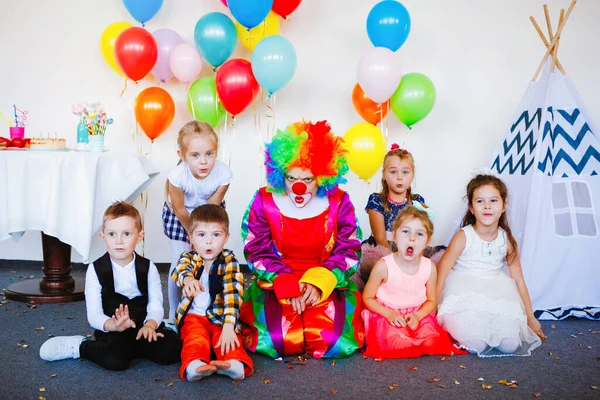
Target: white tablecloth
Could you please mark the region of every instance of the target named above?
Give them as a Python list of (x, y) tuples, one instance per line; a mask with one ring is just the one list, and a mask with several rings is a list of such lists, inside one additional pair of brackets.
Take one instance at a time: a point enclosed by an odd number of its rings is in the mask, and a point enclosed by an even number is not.
[(28, 230), (38, 230), (55, 237), (70, 245), (82, 256), (85, 263), (90, 262), (93, 237), (97, 235), (101, 226), (103, 213), (109, 204), (116, 200), (133, 201), (146, 189), (159, 172), (146, 156), (114, 152), (96, 153), (86, 152), (16, 151), (2, 150), (0, 154), (0, 240), (4, 240)]

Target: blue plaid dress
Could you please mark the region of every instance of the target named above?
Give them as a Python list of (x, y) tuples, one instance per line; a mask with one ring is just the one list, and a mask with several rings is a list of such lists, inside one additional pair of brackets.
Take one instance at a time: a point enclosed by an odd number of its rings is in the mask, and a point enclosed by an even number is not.
[(167, 237), (172, 240), (181, 241), (189, 243), (189, 239), (187, 234), (184, 228), (173, 211), (169, 207), (165, 201), (162, 211), (162, 216), (164, 232)]

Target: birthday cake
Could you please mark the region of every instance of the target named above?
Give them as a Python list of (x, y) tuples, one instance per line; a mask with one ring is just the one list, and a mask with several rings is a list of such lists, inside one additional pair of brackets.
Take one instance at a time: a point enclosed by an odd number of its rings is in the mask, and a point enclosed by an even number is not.
[(62, 138), (32, 138), (30, 144), (30, 150), (62, 150), (66, 149), (66, 139)]

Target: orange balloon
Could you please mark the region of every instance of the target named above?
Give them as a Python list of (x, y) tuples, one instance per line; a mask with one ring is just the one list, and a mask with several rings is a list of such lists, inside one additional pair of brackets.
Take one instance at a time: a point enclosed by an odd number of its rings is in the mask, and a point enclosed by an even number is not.
[(364, 92), (357, 82), (353, 90), (352, 97), (353, 105), (358, 113), (365, 121), (375, 125), (381, 122), (382, 119), (385, 118), (390, 108), (389, 100), (382, 104), (374, 102)]
[(149, 87), (142, 91), (136, 99), (134, 108), (136, 119), (138, 123), (146, 135), (152, 142), (157, 138), (169, 127), (173, 120), (175, 112), (175, 107), (174, 102), (170, 94), (163, 89), (158, 87)]

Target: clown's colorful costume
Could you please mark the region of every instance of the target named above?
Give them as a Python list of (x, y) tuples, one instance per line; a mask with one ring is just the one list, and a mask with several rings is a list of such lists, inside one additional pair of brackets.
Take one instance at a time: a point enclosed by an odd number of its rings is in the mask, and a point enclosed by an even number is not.
[[(256, 277), (246, 292), (240, 319), (249, 326), (246, 333), (249, 338), (246, 344), (250, 350), (274, 357), (307, 353), (315, 357), (345, 357), (363, 346), (364, 334), (360, 315), (361, 299), (354, 283), (348, 279), (355, 272), (358, 265), (361, 235), (349, 195), (336, 186), (345, 180), (341, 177), (348, 171), (342, 139), (333, 135), (327, 123), (323, 121), (316, 124), (294, 124), (285, 132), (280, 131), (267, 146), (266, 159), (268, 187), (256, 192), (243, 219), (242, 228), (246, 258)], [(296, 167), (311, 171), (319, 185), (316, 196), (300, 209), (285, 193), (285, 177), (289, 170)], [(301, 295), (299, 283), (311, 284), (320, 290), (321, 296), (317, 304), (297, 315), (287, 300)]]

